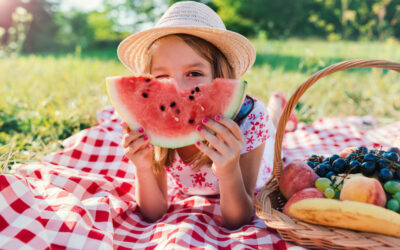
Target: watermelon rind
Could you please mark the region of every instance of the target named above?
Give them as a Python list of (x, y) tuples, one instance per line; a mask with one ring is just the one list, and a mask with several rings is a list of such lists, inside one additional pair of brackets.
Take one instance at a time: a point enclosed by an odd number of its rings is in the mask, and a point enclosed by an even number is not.
[(119, 75), (114, 77), (107, 77), (106, 80), (107, 91), (108, 91), (110, 98), (113, 107), (117, 107), (115, 110), (122, 120), (126, 122), (131, 130), (133, 130), (137, 129), (141, 126), (136, 120), (133, 116), (131, 116), (129, 111), (122, 102), (118, 101), (120, 100), (117, 90), (116, 90), (114, 82), (119, 80), (120, 79)]
[[(123, 103), (119, 101), (118, 91), (116, 90), (114, 82), (120, 80), (122, 76), (113, 76), (106, 78), (106, 85), (107, 89), (112, 105), (114, 106), (117, 113), (123, 121), (125, 121), (131, 130), (135, 130), (142, 127), (130, 113)], [(201, 141), (204, 139), (196, 131), (182, 136), (181, 137), (177, 136), (172, 141), (170, 137), (166, 137), (154, 134), (150, 131), (146, 131), (146, 134), (148, 134), (150, 139), (150, 143), (157, 146), (169, 148), (178, 148), (183, 147), (194, 144), (197, 141)], [(237, 115), (244, 100), (247, 86), (247, 81), (238, 81), (238, 86), (235, 90), (230, 103), (223, 114), (223, 116), (231, 119)], [(127, 77), (132, 77), (130, 76), (124, 76)]]

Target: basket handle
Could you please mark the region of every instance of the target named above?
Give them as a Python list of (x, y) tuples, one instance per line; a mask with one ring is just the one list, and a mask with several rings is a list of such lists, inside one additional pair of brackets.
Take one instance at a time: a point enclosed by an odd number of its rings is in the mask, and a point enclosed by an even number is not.
[(376, 68), (382, 68), (396, 71), (400, 73), (400, 63), (390, 62), (392, 61), (379, 60), (360, 59), (356, 60), (350, 60), (337, 63), (323, 69), (319, 71), (313, 75), (299, 86), (295, 93), (292, 95), (284, 109), (279, 121), (276, 134), (275, 141), (274, 161), (273, 172), (273, 176), (269, 179), (271, 180), (275, 177), (279, 184), (280, 174), (283, 167), (283, 162), (281, 158), (282, 144), (284, 132), (287, 122), (295, 106), (300, 98), (305, 92), (311, 86), (320, 79), (324, 77), (339, 71), (343, 71), (348, 69), (369, 67)]

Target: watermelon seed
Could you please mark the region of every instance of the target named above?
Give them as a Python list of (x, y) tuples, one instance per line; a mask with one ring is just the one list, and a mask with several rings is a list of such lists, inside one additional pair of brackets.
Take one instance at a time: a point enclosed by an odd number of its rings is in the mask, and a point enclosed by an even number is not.
[(177, 105), (176, 104), (175, 102), (174, 102), (173, 101), (170, 105), (171, 108)]
[(196, 87), (195, 90), (196, 92), (200, 92), (200, 88), (198, 87)]
[(179, 122), (179, 118), (178, 117), (174, 117), (175, 121)]
[(163, 105), (161, 105), (160, 108), (162, 111), (165, 111), (165, 106)]
[(194, 120), (189, 120), (189, 123), (192, 124), (194, 123)]
[(190, 101), (191, 100), (194, 100), (194, 96), (189, 96)]
[(148, 94), (146, 93), (142, 93), (142, 96), (145, 98), (149, 97), (148, 96)]
[(205, 109), (201, 104), (200, 107), (203, 112)]
[(192, 89), (191, 94), (195, 94), (195, 91), (193, 90)]
[(150, 82), (150, 78), (146, 78), (145, 82), (146, 80), (146, 82)]
[(176, 114), (180, 114), (181, 110), (180, 112), (180, 109), (177, 109), (176, 112)]

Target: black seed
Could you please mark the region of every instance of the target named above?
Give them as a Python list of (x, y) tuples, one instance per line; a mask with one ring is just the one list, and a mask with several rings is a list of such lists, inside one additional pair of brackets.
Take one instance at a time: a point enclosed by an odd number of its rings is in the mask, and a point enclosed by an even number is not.
[(189, 120), (189, 123), (192, 124), (194, 123), (194, 120)]
[(189, 96), (190, 101), (191, 100), (194, 100), (194, 96)]
[(148, 78), (144, 81), (149, 82), (150, 82), (150, 78)]
[(142, 96), (145, 98), (149, 97), (148, 96), (148, 94), (146, 93), (142, 93)]
[(195, 94), (195, 93), (194, 89), (192, 92), (191, 90), (191, 94)]
[(200, 91), (199, 87), (196, 87), (195, 90), (196, 92), (200, 92)]
[(177, 105), (176, 104), (175, 102), (174, 102), (173, 101), (170, 105), (171, 108)]
[(180, 109), (177, 109), (176, 112), (176, 114), (179, 114), (181, 112)]
[(161, 105), (160, 108), (163, 112), (165, 110), (165, 106), (163, 105)]

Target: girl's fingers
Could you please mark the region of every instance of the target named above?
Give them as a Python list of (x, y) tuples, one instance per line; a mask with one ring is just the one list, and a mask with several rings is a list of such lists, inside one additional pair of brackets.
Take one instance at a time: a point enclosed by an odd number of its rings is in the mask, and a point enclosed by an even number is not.
[(125, 146), (125, 154), (133, 154), (139, 151), (148, 147), (150, 141), (147, 135), (145, 135), (136, 140), (131, 142), (126, 148)]
[(122, 121), (120, 124), (122, 129), (124, 133), (129, 133), (131, 131), (126, 122)]
[(222, 156), (213, 149), (209, 147), (202, 142), (201, 141), (197, 141), (195, 144), (198, 149), (205, 154), (215, 163), (220, 161), (221, 157)]
[(236, 145), (238, 140), (235, 135), (233, 135), (229, 128), (228, 128), (216, 121), (209, 119), (204, 119), (203, 122), (204, 125), (209, 128), (217, 134), (217, 137), (221, 138), (225, 143), (229, 145)]
[(224, 139), (220, 139), (215, 135), (214, 135), (205, 129), (203, 129), (199, 127), (198, 129), (200, 134), (206, 141), (210, 143), (210, 145), (216, 149), (220, 154), (224, 154), (228, 153), (229, 149), (227, 145), (225, 144)]
[(142, 136), (144, 137), (142, 138), (147, 137), (148, 140), (148, 136), (142, 133), (144, 132), (142, 128), (140, 128), (140, 129), (136, 131), (132, 131), (126, 134), (124, 134), (122, 142), (122, 146), (124, 147), (128, 147), (132, 142), (136, 140), (140, 137)]
[(242, 143), (243, 139), (242, 133), (239, 126), (232, 120), (224, 117), (218, 116), (215, 117), (216, 121), (217, 121), (225, 127), (230, 130), (231, 134), (233, 134), (237, 140), (241, 141)]

